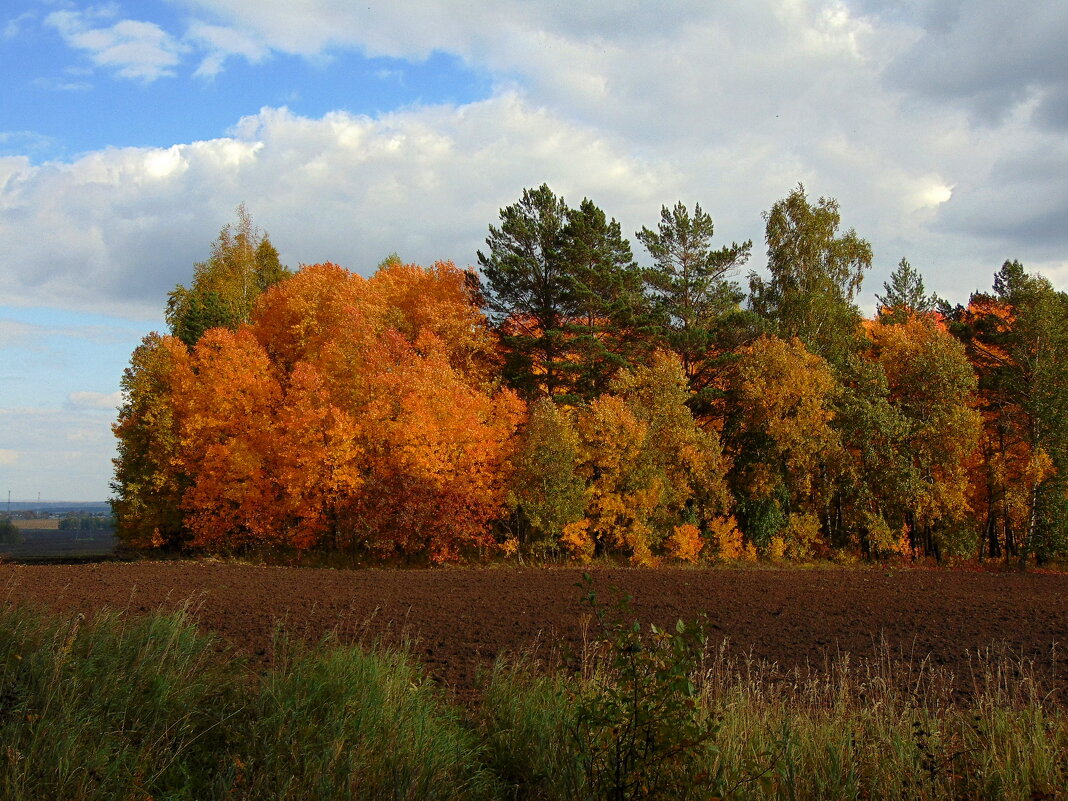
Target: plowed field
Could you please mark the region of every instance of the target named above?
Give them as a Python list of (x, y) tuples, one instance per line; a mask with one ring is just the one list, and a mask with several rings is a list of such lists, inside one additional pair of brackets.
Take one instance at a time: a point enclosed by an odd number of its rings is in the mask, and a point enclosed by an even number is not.
[[(580, 652), (588, 609), (581, 601), (579, 569), (318, 570), (188, 562), (75, 565), (0, 565), (0, 596), (12, 602), (86, 614), (103, 606), (141, 612), (194, 600), (198, 622), (256, 659), (269, 660), (272, 632), (280, 620), (296, 635), (316, 639), (335, 629), (342, 639), (405, 641), (433, 676), (464, 698), (475, 690), (478, 675), (500, 653), (531, 647), (563, 654)], [(633, 610), (641, 620), (666, 624), (706, 613), (712, 637), (729, 640), (730, 649), (787, 667), (824, 664), (827, 657), (844, 652), (860, 657), (872, 655), (878, 641), (915, 662), (926, 658), (963, 676), (968, 672), (968, 653), (995, 644), (1035, 660), (1039, 671), (1053, 671), (1054, 643), (1068, 649), (1068, 575), (936, 571), (623, 569), (593, 571), (596, 588), (607, 601), (614, 586), (634, 597)], [(1061, 650), (1057, 673), (1068, 668)]]

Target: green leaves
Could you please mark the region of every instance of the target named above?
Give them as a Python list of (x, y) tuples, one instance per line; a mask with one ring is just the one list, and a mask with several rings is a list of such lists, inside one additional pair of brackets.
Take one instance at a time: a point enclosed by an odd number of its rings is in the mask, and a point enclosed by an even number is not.
[(673, 632), (651, 624), (646, 632), (639, 621), (631, 619), (630, 598), (624, 595), (609, 611), (599, 602), (588, 573), (580, 584), (600, 631), (593, 681), (574, 699), (577, 709), (574, 737), (593, 797), (613, 799), (673, 799), (688, 796), (698, 789), (710, 789), (711, 777), (697, 768), (714, 752), (714, 741), (719, 729), (717, 721), (700, 705), (694, 679), (700, 668), (706, 642), (703, 625), (677, 621)]
[(212, 248), (212, 256), (206, 261), (195, 265), (194, 278), (190, 287), (179, 284), (168, 295), (166, 319), (172, 333), (191, 348), (208, 329), (216, 327), (236, 328), (239, 324), (248, 322), (257, 297), (290, 274), (289, 270), (281, 265), (277, 251), (266, 236), (253, 226), (250, 216), (243, 203), (237, 208), (238, 224), (224, 226)]
[(814, 205), (809, 202), (803, 187), (799, 187), (785, 199), (776, 203), (765, 215), (769, 280), (750, 272), (750, 308), (769, 321), (782, 338), (799, 337), (810, 350), (837, 365), (842, 363), (846, 355), (857, 348), (857, 331), (860, 315), (853, 302), (861, 286), (864, 272), (871, 267), (873, 256), (871, 246), (851, 229), (839, 236), (840, 215), (837, 200), (821, 197)]
[(478, 258), (485, 280), (485, 303), (495, 318), (507, 356), (505, 373), (510, 383), (529, 397), (546, 396), (568, 401), (597, 397), (617, 370), (629, 366), (645, 345), (636, 334), (645, 316), (640, 277), (628, 241), (621, 236), (620, 226), (587, 198), (574, 210), (544, 184), (536, 189), (525, 190), (519, 202), (500, 210), (501, 228), (490, 227), (487, 253), (479, 251)]

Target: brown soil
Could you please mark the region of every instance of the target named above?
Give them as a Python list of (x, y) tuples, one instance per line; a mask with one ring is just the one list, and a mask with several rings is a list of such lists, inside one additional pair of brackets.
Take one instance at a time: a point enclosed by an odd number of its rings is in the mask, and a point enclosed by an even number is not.
[[(142, 612), (194, 599), (198, 621), (256, 659), (269, 660), (272, 633), (280, 620), (293, 633), (314, 640), (335, 629), (343, 639), (405, 641), (434, 677), (464, 697), (472, 695), (480, 674), (500, 654), (539, 645), (558, 654), (579, 653), (590, 608), (582, 604), (579, 569), (338, 570), (260, 567), (193, 562), (76, 565), (0, 565), (0, 598), (62, 611), (90, 612), (102, 606)], [(968, 653), (993, 645), (1005, 645), (1015, 654), (1034, 659), (1039, 671), (1052, 671), (1054, 644), (1068, 644), (1068, 575), (939, 571), (622, 569), (593, 571), (595, 586), (604, 600), (613, 598), (612, 586), (634, 596), (633, 611), (640, 620), (665, 624), (706, 613), (711, 634), (737, 651), (790, 668), (825, 664), (826, 658), (845, 651), (859, 658), (872, 655), (880, 641), (915, 662), (925, 659), (968, 676)], [(1063, 654), (1057, 672), (1063, 685)]]

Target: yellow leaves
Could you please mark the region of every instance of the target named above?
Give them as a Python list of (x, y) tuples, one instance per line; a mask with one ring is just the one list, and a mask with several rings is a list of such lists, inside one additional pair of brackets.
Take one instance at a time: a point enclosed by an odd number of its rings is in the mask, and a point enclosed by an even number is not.
[[(183, 478), (175, 462), (178, 445), (177, 421), (170, 401), (176, 362), (168, 341), (156, 334), (149, 334), (134, 352), (122, 379), (123, 403), (113, 430), (118, 440), (118, 457), (115, 461), (115, 505), (119, 536), (126, 543), (140, 547), (160, 547), (177, 543), (182, 535), (180, 508)], [(177, 350), (180, 357), (185, 357), (185, 349), (179, 342)]]
[(709, 521), (709, 538), (717, 559), (724, 561), (732, 561), (742, 559), (751, 560), (756, 557), (751, 545), (747, 549), (743, 542), (743, 536), (733, 515), (718, 516)]
[(802, 561), (813, 558), (825, 544), (821, 533), (819, 520), (816, 515), (809, 513), (791, 514), (782, 533), (783, 544), (785, 555), (794, 560)]
[[(699, 528), (681, 523), (684, 511), (696, 511), (706, 520), (726, 507), (725, 462), (715, 434), (699, 430), (685, 402), (688, 396), (680, 362), (673, 354), (658, 354), (649, 365), (617, 377), (610, 394), (601, 396), (577, 413), (576, 429), (579, 442), (578, 472), (586, 484), (586, 527), (582, 532), (610, 551), (623, 551), (636, 564), (654, 565), (660, 552), (688, 560), (700, 552)], [(572, 529), (572, 541), (577, 537), (577, 529)], [(699, 532), (696, 540), (691, 536), (692, 530)], [(676, 533), (680, 525), (685, 533)]]
[(672, 533), (667, 542), (667, 554), (673, 558), (688, 562), (695, 562), (699, 556), (704, 546), (700, 531), (697, 527), (689, 523), (674, 527)]
[(743, 350), (739, 368), (738, 393), (747, 425), (767, 432), (784, 453), (806, 454), (817, 448), (833, 444), (835, 439), (829, 424), (834, 415), (829, 403), (839, 391), (829, 365), (820, 357), (807, 351), (797, 338), (788, 343), (779, 339), (765, 336)]
[(615, 396), (601, 396), (579, 417), (577, 427), (580, 444), (579, 472), (587, 481), (587, 512), (591, 533), (610, 547), (630, 550), (633, 556), (635, 547), (648, 547), (642, 540), (648, 529), (645, 524), (659, 501), (662, 485), (658, 477), (651, 472), (646, 453), (646, 443), (649, 427), (635, 416), (622, 398)]
[(841, 448), (838, 435), (831, 424), (834, 417), (833, 403), (841, 390), (829, 365), (823, 358), (809, 352), (797, 338), (787, 342), (774, 337), (764, 336), (741, 351), (735, 378), (735, 390), (739, 405), (738, 416), (751, 464), (746, 473), (750, 483), (745, 492), (756, 498), (769, 496), (782, 480), (786, 482), (793, 497), (800, 500), (808, 500), (820, 463), (838, 458)]
[(870, 329), (875, 355), (886, 377), (890, 402), (901, 411), (908, 428), (898, 454), (909, 462), (917, 478), (903, 489), (906, 496), (895, 499), (922, 521), (929, 524), (959, 519), (970, 510), (968, 467), (979, 441), (982, 417), (975, 409), (977, 380), (962, 345), (934, 320), (927, 317), (913, 316), (899, 324), (874, 324)]
[(567, 524), (564, 528), (560, 540), (562, 545), (571, 557), (581, 562), (586, 563), (592, 559), (595, 551), (595, 543), (589, 532), (590, 522), (587, 518)]

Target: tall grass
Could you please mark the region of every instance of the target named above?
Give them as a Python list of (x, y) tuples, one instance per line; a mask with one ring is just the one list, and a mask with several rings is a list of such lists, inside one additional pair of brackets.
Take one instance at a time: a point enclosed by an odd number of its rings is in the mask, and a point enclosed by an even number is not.
[[(734, 654), (725, 644), (708, 652), (698, 679), (701, 707), (719, 722), (715, 740), (689, 768), (698, 781), (690, 794), (676, 793), (676, 798), (795, 799), (1016, 799), (1020, 801), (1068, 798), (1068, 712), (1063, 703), (1065, 686), (1054, 670), (1037, 670), (1033, 662), (997, 648), (974, 655), (968, 677), (958, 677), (925, 661), (915, 661), (882, 645), (874, 658), (857, 661), (843, 654), (817, 669), (783, 671), (773, 664)], [(573, 756), (582, 743), (574, 698), (591, 687), (584, 679), (569, 683), (533, 669), (530, 657), (497, 665), (488, 682), (483, 718), (495, 770), (506, 779), (516, 799), (590, 798)], [(596, 659), (587, 654), (583, 661), (587, 666)]]
[[(720, 647), (707, 650), (688, 681), (679, 683), (670, 647), (639, 661), (666, 681), (642, 684), (617, 672), (631, 657), (606, 658), (614, 649), (671, 646), (671, 635), (595, 639), (572, 672), (551, 670), (530, 656), (499, 662), (486, 680), (481, 702), (464, 708), (451, 704), (400, 649), (363, 650), (329, 639), (313, 647), (279, 636), (271, 668), (254, 671), (213, 637), (197, 631), (187, 611), (131, 617), (105, 611), (93, 616), (56, 618), (13, 607), (0, 609), (0, 799), (236, 800), (299, 799), (566, 799), (655, 797), (761, 799), (1051, 799), (1068, 797), (1068, 710), (1064, 703), (1064, 678), (1000, 649), (974, 654), (967, 677), (883, 648), (876, 658), (858, 661), (843, 655), (816, 669), (786, 671)], [(673, 784), (645, 782), (642, 766), (627, 762), (634, 783), (602, 781), (614, 738), (627, 723), (626, 695), (650, 694), (680, 693), (662, 720), (642, 719), (643, 749), (673, 769)], [(677, 749), (678, 734), (696, 719), (712, 737)]]
[(315, 649), (280, 638), (276, 644), (276, 667), (266, 675), (253, 702), (238, 782), (242, 797), (253, 799), (404, 799), (487, 799), (495, 796), (495, 779), (481, 766), (480, 747), (472, 733), (462, 725), (459, 709), (445, 704), (437, 690), (402, 652), (384, 649), (372, 655), (329, 639)]
[(400, 651), (370, 654), (329, 641), (316, 648), (279, 639), (274, 669), (255, 675), (212, 637), (198, 632), (186, 612), (129, 618), (107, 611), (90, 618), (46, 618), (21, 608), (0, 610), (0, 796), (4, 801), (156, 799), (208, 801), (215, 799), (475, 799), (495, 797), (495, 780), (483, 767), (474, 734), (462, 725), (460, 710), (449, 705)]
[(217, 789), (216, 755), (229, 733), (228, 723), (239, 711), (234, 671), (216, 658), (215, 642), (188, 623), (184, 612), (129, 619), (112, 612), (102, 612), (87, 620), (80, 615), (69, 619), (43, 618), (28, 611), (10, 607), (0, 611), (0, 798), (12, 801), (48, 799), (143, 799), (147, 798), (196, 799), (210, 797)]

